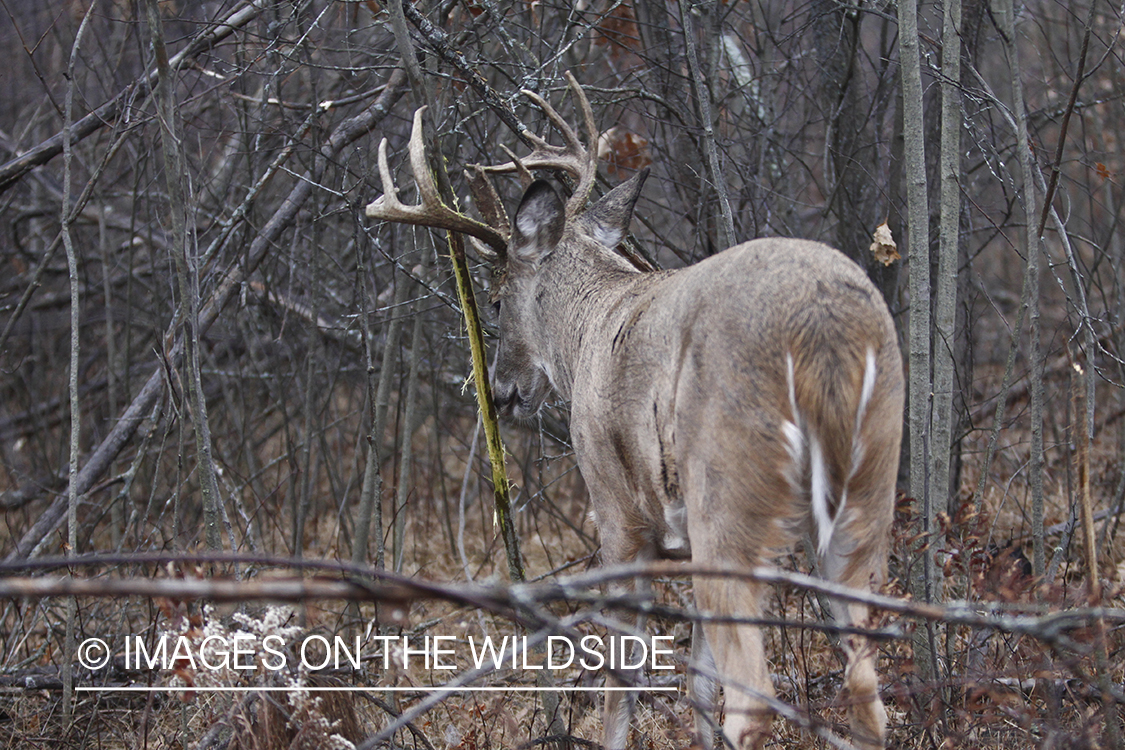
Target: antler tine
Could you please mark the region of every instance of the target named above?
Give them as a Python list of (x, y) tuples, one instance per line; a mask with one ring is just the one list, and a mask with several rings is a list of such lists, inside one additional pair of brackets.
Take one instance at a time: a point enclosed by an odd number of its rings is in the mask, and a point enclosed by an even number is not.
[(500, 144), (501, 150), (512, 160), (510, 165), (514, 165), (514, 170), (517, 174), (522, 187), (525, 191), (535, 180), (531, 173), (520, 158), (510, 149), (505, 144)]
[(448, 207), (442, 202), (432, 174), (426, 162), (424, 138), (422, 132), (422, 117), (426, 107), (422, 107), (415, 111), (409, 147), (409, 157), (419, 193), (420, 203), (416, 205), (405, 205), (399, 199), (388, 164), (387, 151), (387, 139), (383, 138), (379, 147), (378, 163), (384, 194), (366, 207), (365, 212), (368, 217), (390, 221), (438, 228), (465, 233), (484, 242), (500, 256), (507, 252), (507, 240), (502, 232)]
[[(575, 131), (548, 101), (533, 91), (523, 89), (521, 92), (543, 111), (546, 117), (562, 136), (565, 142), (565, 146), (555, 146), (530, 131), (525, 134), (534, 146), (533, 153), (521, 160), (515, 158), (507, 164), (488, 167), (487, 172), (525, 172), (529, 169), (562, 169), (576, 178), (578, 183), (567, 205), (568, 214), (578, 213), (584, 208), (596, 180), (597, 162), (596, 150), (584, 146)], [(568, 71), (565, 75), (569, 85), (575, 96), (577, 108), (581, 114), (591, 144), (596, 144), (599, 136), (590, 104), (574, 76)]]
[(426, 158), (425, 142), (422, 116), (428, 107), (422, 106), (417, 109), (414, 116), (408, 150), (411, 167), (419, 194), (420, 204), (424, 206), (438, 206), (445, 207), (441, 200), (434, 178)]
[(584, 207), (596, 180), (598, 160), (598, 143), (600, 139), (600, 133), (597, 128), (591, 105), (583, 90), (576, 79), (569, 70), (564, 73), (570, 87), (575, 95), (578, 106), (583, 118), (586, 131), (589, 139), (588, 148), (585, 152), (586, 158), (586, 168), (583, 174), (584, 181), (580, 184), (579, 188), (585, 186), (585, 190), (576, 189), (575, 194), (581, 196), (581, 207)]

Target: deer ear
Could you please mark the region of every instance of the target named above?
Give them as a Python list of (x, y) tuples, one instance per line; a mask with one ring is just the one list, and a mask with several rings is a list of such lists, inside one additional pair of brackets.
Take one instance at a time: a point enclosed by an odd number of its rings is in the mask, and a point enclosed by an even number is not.
[(624, 238), (630, 224), (635, 204), (640, 194), (643, 184), (649, 173), (649, 169), (645, 168), (628, 180), (616, 187), (600, 199), (583, 214), (581, 219), (598, 242), (611, 249), (616, 247)]
[(523, 262), (538, 262), (555, 249), (562, 236), (565, 224), (565, 207), (554, 188), (544, 180), (537, 180), (527, 188), (513, 219), (509, 255)]

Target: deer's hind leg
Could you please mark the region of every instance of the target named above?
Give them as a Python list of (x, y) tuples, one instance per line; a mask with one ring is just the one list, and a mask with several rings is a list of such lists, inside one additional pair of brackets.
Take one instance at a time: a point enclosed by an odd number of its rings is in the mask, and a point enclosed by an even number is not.
[[(636, 703), (637, 691), (606, 690), (603, 711), (603, 743), (606, 750), (625, 750), (628, 746), (628, 738)], [(642, 599), (652, 598), (652, 581), (646, 577), (637, 579), (631, 584), (614, 584), (610, 589), (611, 595), (620, 596), (635, 593)], [(615, 688), (635, 686), (642, 680), (643, 666), (633, 669), (618, 669), (624, 679), (618, 677), (612, 672), (607, 673), (606, 686)], [(643, 632), (646, 618), (643, 613), (638, 613), (635, 620), (635, 629), (638, 634)], [(628, 664), (637, 663), (632, 648), (634, 644), (630, 643), (629, 650), (623, 660)], [(611, 631), (610, 638), (615, 637)]]
[[(870, 508), (867, 516), (854, 516), (842, 527), (838, 527), (822, 559), (822, 567), (827, 578), (854, 589), (869, 590), (883, 581), (886, 561), (885, 533), (891, 514), (883, 511), (886, 503), (856, 504), (852, 508)], [(876, 668), (877, 646), (870, 639), (858, 634), (844, 634), (839, 641), (847, 660), (841, 697), (846, 703), (854, 744), (864, 750), (881, 750), (885, 742), (887, 715), (880, 696)], [(868, 622), (868, 607), (862, 603), (832, 600), (833, 615), (839, 624), (851, 627), (864, 627)]]
[[(773, 713), (770, 705), (775, 695), (764, 652), (762, 633), (758, 625), (705, 621), (702, 626), (716, 670), (725, 691), (725, 719), (723, 730), (727, 741), (744, 750), (760, 750), (770, 736)], [(700, 575), (694, 578), (695, 598), (699, 610), (709, 614), (753, 619), (760, 617), (763, 586), (735, 577), (731, 578)], [(697, 726), (697, 733), (709, 732), (709, 726)]]

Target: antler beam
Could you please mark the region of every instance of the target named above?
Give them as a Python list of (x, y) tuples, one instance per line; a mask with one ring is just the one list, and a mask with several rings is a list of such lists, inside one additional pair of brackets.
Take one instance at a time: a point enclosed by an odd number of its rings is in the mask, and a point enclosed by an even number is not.
[(387, 221), (433, 227), (467, 234), (486, 244), (499, 255), (505, 255), (507, 248), (507, 239), (501, 231), (478, 221), (449, 207), (442, 202), (435, 182), (426, 160), (425, 147), (422, 129), (422, 117), (427, 107), (421, 107), (415, 112), (409, 146), (409, 153), (412, 171), (417, 185), (420, 201), (417, 205), (406, 205), (401, 202), (388, 163), (387, 152), (388, 142), (384, 137), (379, 145), (378, 163), (384, 194), (365, 208), (366, 216)]

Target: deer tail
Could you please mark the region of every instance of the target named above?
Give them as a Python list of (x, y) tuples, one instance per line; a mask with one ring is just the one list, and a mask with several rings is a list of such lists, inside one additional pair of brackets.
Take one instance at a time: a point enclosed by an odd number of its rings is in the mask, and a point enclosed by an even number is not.
[(869, 345), (861, 349), (848, 347), (851, 351), (837, 349), (832, 356), (824, 356), (824, 349), (808, 357), (786, 353), (787, 381), (792, 419), (783, 426), (791, 456), (802, 466), (803, 488), (809, 499), (812, 523), (815, 528), (818, 553), (823, 555), (827, 550), (847, 502), (847, 488), (864, 460), (863, 423), (874, 394), (878, 369), (875, 348)]

